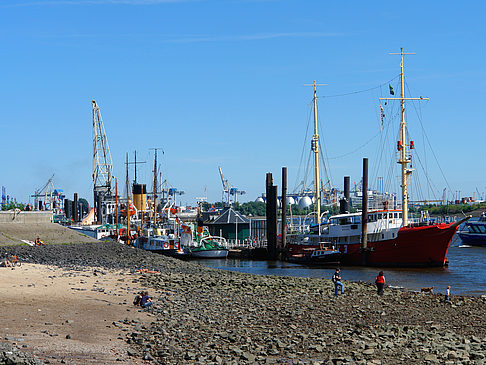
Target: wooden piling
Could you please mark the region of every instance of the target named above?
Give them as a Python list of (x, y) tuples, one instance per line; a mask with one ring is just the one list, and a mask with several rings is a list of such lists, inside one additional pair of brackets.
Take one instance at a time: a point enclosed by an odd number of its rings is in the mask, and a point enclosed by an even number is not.
[(361, 241), (362, 265), (366, 265), (367, 263), (368, 246), (367, 239), (367, 232), (368, 210), (368, 159), (363, 157), (363, 168), (362, 191), (362, 230)]
[(277, 251), (276, 247), (277, 239), (277, 187), (273, 185), (273, 178), (271, 173), (267, 173), (266, 178), (266, 217), (267, 239), (267, 249), (268, 255), (270, 260), (275, 260), (277, 256)]
[(287, 207), (287, 169), (286, 167), (282, 167), (282, 219), (282, 225), (281, 223), (282, 229), (281, 235), (282, 239), (282, 249), (285, 249), (286, 245), (287, 217), (286, 209)]

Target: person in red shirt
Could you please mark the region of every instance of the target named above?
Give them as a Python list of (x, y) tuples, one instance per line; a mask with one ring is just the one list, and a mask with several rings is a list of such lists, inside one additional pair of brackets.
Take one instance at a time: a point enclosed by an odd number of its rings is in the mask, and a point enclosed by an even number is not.
[(385, 279), (383, 271), (380, 271), (375, 281), (377, 288), (377, 294), (379, 295), (383, 295), (384, 287), (385, 283)]

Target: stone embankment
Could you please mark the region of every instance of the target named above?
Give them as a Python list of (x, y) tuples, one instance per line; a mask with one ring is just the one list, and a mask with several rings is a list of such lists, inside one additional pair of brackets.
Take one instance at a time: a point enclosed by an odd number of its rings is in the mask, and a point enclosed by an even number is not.
[(162, 364), (266, 364), (270, 363), (291, 364), (484, 364), (486, 351), (486, 300), (478, 297), (453, 297), (449, 304), (442, 296), (386, 288), (384, 296), (378, 296), (373, 284), (345, 282), (345, 294), (334, 298), (332, 281), (310, 278), (259, 276), (211, 269), (115, 244), (96, 243), (92, 244), (61, 246), (0, 248), (0, 251), (16, 252), (23, 260), (35, 263), (57, 265), (69, 269), (96, 266), (106, 269), (128, 269), (134, 272), (139, 268), (160, 271), (159, 274), (134, 275), (132, 283), (149, 291), (154, 296), (154, 304), (149, 311), (153, 317), (151, 324), (144, 325), (128, 320), (113, 323), (124, 335), (131, 348), (128, 353), (134, 360)]

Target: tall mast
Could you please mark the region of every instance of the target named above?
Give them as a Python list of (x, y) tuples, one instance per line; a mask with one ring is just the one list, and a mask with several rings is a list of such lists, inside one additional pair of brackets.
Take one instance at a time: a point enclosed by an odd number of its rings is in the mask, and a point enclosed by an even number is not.
[(314, 134), (312, 140), (312, 146), (314, 154), (315, 172), (315, 179), (316, 203), (315, 201), (316, 209), (316, 223), (318, 224), (320, 221), (320, 195), (319, 172), (319, 137), (318, 132), (317, 109), (317, 101), (316, 86), (316, 82), (314, 79), (314, 99), (313, 97), (314, 105)]
[(405, 109), (405, 101), (412, 100), (430, 100), (427, 98), (406, 98), (404, 91), (404, 68), (403, 55), (413, 55), (416, 53), (404, 53), (402, 47), (400, 53), (390, 53), (390, 55), (400, 55), (401, 57), (400, 71), (401, 89), (401, 94), (400, 98), (378, 98), (381, 100), (400, 100), (401, 106), (400, 140), (398, 144), (400, 155), (398, 162), (402, 166), (401, 170), (402, 190), (402, 206), (403, 226), (408, 226), (408, 176), (412, 174), (412, 169), (407, 168), (410, 161), (409, 156), (407, 153), (409, 147), (406, 143), (406, 137), (405, 132), (406, 132)]
[(312, 138), (311, 145), (312, 150), (314, 154), (314, 177), (315, 199), (316, 224), (319, 224), (320, 220), (320, 206), (321, 200), (320, 196), (319, 159), (319, 139), (318, 130), (317, 107), (317, 86), (325, 85), (327, 84), (317, 84), (315, 80), (314, 80), (313, 84), (305, 84), (305, 86), (313, 86), (314, 90), (313, 105), (314, 103), (314, 134)]
[(130, 243), (130, 203), (129, 196), (130, 198), (129, 191), (129, 184), (128, 165), (129, 165), (128, 158), (128, 152), (126, 155), (126, 182), (127, 202), (126, 206), (127, 218), (127, 241), (126, 241), (129, 246)]
[(153, 214), (154, 216), (154, 224), (156, 224), (157, 220), (157, 215), (156, 217), (157, 211), (157, 149), (155, 149), (154, 162), (154, 200), (153, 198), (154, 210)]

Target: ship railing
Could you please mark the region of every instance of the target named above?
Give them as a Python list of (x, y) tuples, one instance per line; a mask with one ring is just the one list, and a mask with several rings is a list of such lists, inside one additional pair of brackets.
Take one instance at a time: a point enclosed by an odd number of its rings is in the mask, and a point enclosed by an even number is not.
[(267, 246), (267, 240), (263, 238), (261, 239), (253, 239), (255, 240), (246, 239), (242, 240), (238, 239), (227, 239), (227, 247), (231, 249), (250, 248), (266, 248)]

